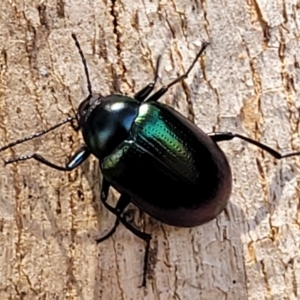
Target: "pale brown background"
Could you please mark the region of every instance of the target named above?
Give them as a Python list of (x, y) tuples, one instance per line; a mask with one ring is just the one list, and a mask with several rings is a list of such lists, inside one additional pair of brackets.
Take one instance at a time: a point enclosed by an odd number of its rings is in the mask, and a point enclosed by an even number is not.
[[(114, 1), (60, 0), (39, 1), (1, 0), (0, 8), (0, 145), (50, 126), (74, 113), (79, 103), (87, 94), (86, 83), (80, 58), (70, 34), (77, 34), (87, 59), (94, 90), (107, 94), (119, 89), (131, 95), (151, 80), (156, 58), (162, 53), (161, 82), (166, 83), (173, 79), (189, 65), (204, 38), (212, 42), (203, 59), (198, 62), (189, 79), (173, 88), (162, 100), (179, 110), (207, 132), (215, 130), (229, 130), (241, 133), (266, 143), (283, 152), (300, 149), (299, 125), (300, 90), (299, 45), (300, 5), (296, 0), (276, 1), (196, 0), (118, 0)], [(190, 229), (179, 229), (164, 225), (136, 211), (135, 218), (136, 224), (154, 236), (151, 245), (151, 267), (147, 289), (137, 288), (141, 284), (144, 243), (121, 226), (113, 238), (99, 245), (94, 242), (94, 237), (112, 226), (114, 219), (99, 203), (99, 183), (101, 178), (96, 160), (91, 159), (70, 174), (57, 171), (32, 161), (0, 168), (0, 299), (135, 299), (191, 299), (300, 299), (300, 228), (298, 211), (300, 179), (299, 158), (291, 158), (279, 163), (269, 155), (239, 140), (221, 144), (232, 165), (234, 186), (229, 208), (215, 220), (201, 227)], [(63, 164), (82, 142), (81, 137), (68, 125), (53, 133), (0, 154), (2, 159), (37, 151), (53, 161)]]

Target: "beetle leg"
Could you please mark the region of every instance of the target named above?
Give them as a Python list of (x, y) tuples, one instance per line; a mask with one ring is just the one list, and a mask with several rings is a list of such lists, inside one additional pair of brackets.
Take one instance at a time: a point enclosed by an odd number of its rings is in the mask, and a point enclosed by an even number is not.
[[(101, 198), (102, 202), (107, 209), (116, 216), (125, 227), (135, 235), (145, 241), (150, 241), (151, 237), (151, 235), (140, 231), (140, 230), (137, 229), (129, 223), (127, 221), (121, 214), (123, 213), (119, 211), (114, 207), (113, 207), (106, 202), (106, 201), (102, 199)], [(122, 194), (119, 199), (118, 201), (123, 201), (128, 203), (126, 206), (130, 203), (130, 199), (128, 195), (124, 194)]]
[(103, 178), (101, 187), (100, 198), (103, 203), (107, 201), (109, 189), (110, 187), (110, 183), (104, 178)]
[[(121, 196), (118, 201), (116, 207), (114, 208), (114, 212), (113, 212), (116, 216), (117, 217), (114, 225), (108, 233), (102, 237), (101, 237), (97, 239), (96, 240), (97, 243), (100, 243), (112, 236), (115, 232), (120, 223), (120, 221), (118, 217), (118, 215), (121, 215), (125, 208), (129, 205), (130, 201), (129, 202), (127, 198)], [(106, 191), (102, 192), (101, 190), (101, 194), (103, 194), (104, 198), (101, 200), (104, 201), (107, 203), (106, 200), (108, 195), (108, 191), (107, 186), (108, 186), (109, 189), (109, 185), (104, 185), (106, 186), (104, 187)], [(105, 207), (107, 207), (106, 204)]]
[(156, 63), (155, 73), (153, 81), (139, 91), (134, 95), (134, 99), (135, 99), (141, 102), (147, 98), (153, 90), (157, 81), (159, 68), (161, 57), (162, 56), (159, 56)]
[(202, 46), (198, 52), (195, 58), (190, 66), (186, 72), (178, 77), (170, 83), (168, 85), (164, 86), (155, 93), (150, 97), (143, 102), (149, 102), (154, 101), (154, 102), (158, 101), (159, 98), (167, 92), (170, 87), (183, 80), (187, 78), (190, 72), (196, 63), (198, 59), (202, 54), (206, 48), (209, 44), (208, 42), (204, 41), (203, 40)]
[(212, 133), (207, 134), (216, 142), (231, 140), (234, 138), (239, 138), (245, 141), (258, 147), (267, 152), (277, 159), (280, 159), (292, 156), (295, 156), (300, 155), (300, 151), (288, 153), (286, 154), (282, 154), (268, 146), (264, 144), (249, 138), (242, 135), (230, 132), (216, 132)]
[(101, 237), (96, 239), (96, 243), (98, 244), (104, 241), (109, 238), (115, 233), (118, 226), (119, 226), (120, 222), (118, 218), (116, 218), (115, 223), (114, 225), (108, 233)]
[(66, 166), (67, 169), (70, 170), (71, 170), (77, 167), (81, 164), (89, 157), (91, 153), (85, 145), (76, 151), (76, 152), (70, 159)]
[(62, 171), (70, 171), (77, 167), (82, 163), (89, 157), (90, 153), (86, 146), (84, 146), (78, 150), (71, 158), (65, 167), (59, 166), (49, 161), (40, 155), (36, 153), (30, 155), (17, 157), (12, 159), (4, 160), (5, 164), (11, 164), (11, 163), (33, 159), (54, 169)]
[(140, 238), (146, 241), (150, 241), (151, 237), (151, 235), (140, 231), (133, 226), (129, 223), (127, 221), (122, 215), (122, 213), (127, 206), (128, 206), (131, 201), (129, 196), (125, 194), (122, 194), (119, 199), (116, 207), (110, 206), (107, 202), (108, 193), (110, 185), (108, 181), (104, 179), (103, 180), (102, 185), (101, 195), (100, 197), (102, 202), (106, 208), (118, 218), (123, 225), (135, 235)]
[[(122, 213), (127, 206), (130, 202), (130, 198), (128, 195), (124, 194), (121, 195), (115, 208), (108, 204), (107, 201), (108, 193), (110, 186), (109, 182), (105, 179), (103, 179), (102, 186), (101, 195), (100, 197), (102, 202), (107, 209), (116, 216), (119, 221), (130, 231), (135, 235), (146, 242), (143, 271), (143, 276), (142, 287), (146, 287), (146, 278), (148, 265), (148, 261), (150, 245), (151, 235), (140, 231), (129, 223), (127, 221), (122, 215)], [(115, 231), (118, 225), (116, 220), (115, 225), (107, 235), (111, 236)], [(106, 239), (105, 235), (101, 240)]]

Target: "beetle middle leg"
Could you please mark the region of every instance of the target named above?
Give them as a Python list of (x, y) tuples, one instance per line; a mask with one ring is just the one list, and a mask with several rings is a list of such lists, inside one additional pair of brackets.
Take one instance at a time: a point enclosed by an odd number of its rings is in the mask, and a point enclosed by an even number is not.
[(228, 132), (215, 132), (213, 133), (209, 133), (208, 135), (216, 142), (231, 140), (234, 138), (238, 138), (243, 140), (258, 147), (267, 152), (277, 159), (280, 159), (293, 156), (297, 156), (300, 155), (300, 151), (296, 152), (291, 152), (286, 154), (282, 154), (268, 146), (264, 144), (244, 136), (236, 133)]
[(129, 223), (127, 221), (122, 215), (125, 208), (129, 205), (130, 201), (130, 197), (125, 194), (121, 194), (116, 206), (115, 208), (107, 203), (108, 194), (110, 186), (109, 182), (104, 178), (102, 182), (102, 187), (101, 191), (100, 198), (105, 207), (112, 213), (116, 216), (117, 220), (115, 222), (114, 226), (105, 236), (101, 238), (96, 240), (98, 243), (101, 242), (109, 237), (114, 233), (116, 229), (119, 224), (118, 220), (130, 231), (135, 235), (146, 242), (145, 252), (144, 259), (143, 276), (142, 287), (146, 287), (146, 278), (148, 265), (148, 261), (150, 245), (151, 235), (141, 231), (136, 228)]

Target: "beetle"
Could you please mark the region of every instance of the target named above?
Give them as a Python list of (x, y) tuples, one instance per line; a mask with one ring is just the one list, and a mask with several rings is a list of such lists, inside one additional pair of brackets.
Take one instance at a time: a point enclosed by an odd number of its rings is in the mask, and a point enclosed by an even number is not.
[[(173, 86), (187, 77), (209, 43), (204, 41), (193, 62), (185, 73), (153, 93), (157, 80), (161, 57), (157, 58), (154, 79), (132, 97), (120, 94), (115, 94), (104, 96), (99, 93), (93, 95), (87, 64), (83, 52), (74, 32), (72, 36), (81, 58), (87, 82), (88, 95), (80, 104), (76, 115), (68, 118), (48, 129), (18, 140), (0, 148), (0, 152), (19, 144), (45, 134), (64, 124), (77, 120), (78, 127), (81, 131), (85, 143), (70, 159), (65, 167), (54, 164), (37, 153), (5, 160), (5, 164), (9, 164), (32, 159), (60, 171), (69, 171), (79, 166), (92, 154), (99, 160), (103, 178), (101, 188), (100, 198), (105, 207), (116, 216), (115, 224), (107, 234), (97, 240), (98, 244), (111, 236), (115, 232), (117, 227), (121, 223), (134, 234), (146, 242), (142, 287), (146, 285), (147, 266), (151, 235), (139, 230), (126, 220), (123, 213), (131, 202), (148, 214), (161, 222), (178, 227), (196, 227), (213, 219), (223, 211), (229, 200), (232, 187), (232, 178), (231, 169), (225, 154), (218, 146), (218, 142), (238, 138), (250, 143), (264, 150), (278, 159), (291, 156), (299, 155), (300, 152), (294, 152), (283, 155), (266, 145), (242, 135), (230, 132), (216, 132), (207, 134), (174, 109), (157, 101)], [(107, 203), (108, 194), (111, 186), (121, 194), (115, 207)]]

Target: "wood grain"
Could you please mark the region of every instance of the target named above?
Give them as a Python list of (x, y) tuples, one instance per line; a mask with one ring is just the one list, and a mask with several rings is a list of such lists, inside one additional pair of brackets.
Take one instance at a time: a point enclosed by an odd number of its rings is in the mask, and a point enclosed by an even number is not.
[[(299, 125), (300, 89), (299, 48), (299, 34), (300, 6), (297, 0), (276, 1), (192, 0), (125, 0), (103, 1), (50, 0), (46, 1), (3, 0), (0, 5), (0, 146), (19, 138), (53, 125), (75, 112), (80, 102), (87, 94), (86, 82), (79, 55), (71, 37), (71, 31), (76, 33), (87, 59), (94, 91), (108, 94), (117, 91), (131, 95), (152, 80), (155, 61), (159, 54), (163, 55), (160, 83), (168, 83), (188, 67), (204, 38), (211, 43), (189, 78), (172, 89), (162, 100), (180, 111), (207, 132), (216, 131), (231, 131), (243, 134), (265, 143), (284, 153), (300, 148)], [(0, 167), (0, 299), (145, 299), (149, 300), (180, 299), (238, 299), (300, 299), (300, 235), (298, 207), (299, 203), (300, 171), (299, 157), (277, 161), (262, 151), (239, 140), (221, 144), (232, 165), (234, 187), (229, 207), (216, 220), (197, 228), (183, 229), (167, 226), (140, 213), (134, 206), (136, 226), (152, 234), (150, 270), (147, 289), (141, 289), (144, 243), (121, 226), (112, 238), (99, 245), (93, 240), (112, 226), (114, 219), (99, 203), (99, 187), (101, 180), (96, 159), (91, 159), (71, 173), (58, 172), (33, 161)], [(67, 125), (45, 136), (0, 153), (1, 159), (37, 152), (57, 163), (65, 164), (66, 160), (82, 143), (82, 137)], [(118, 195), (115, 191), (110, 199), (113, 203)]]

